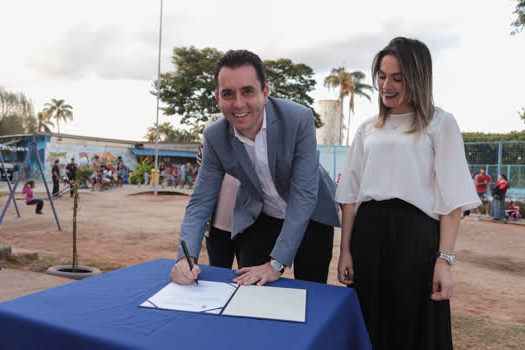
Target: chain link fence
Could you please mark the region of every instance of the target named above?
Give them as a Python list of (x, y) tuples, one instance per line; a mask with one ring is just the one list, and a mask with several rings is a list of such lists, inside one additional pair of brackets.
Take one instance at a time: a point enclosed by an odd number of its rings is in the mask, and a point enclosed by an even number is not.
[[(465, 143), (465, 154), (472, 176), (476, 175), (481, 167), (485, 167), (488, 173), (492, 178), (494, 182), (497, 181), (499, 174), (505, 174), (509, 181), (510, 187), (507, 193), (507, 198), (518, 199), (525, 199), (525, 141), (509, 141), (507, 142), (469, 142)], [(349, 148), (345, 146), (319, 145), (317, 147), (320, 162), (336, 182), (337, 176), (342, 172), (348, 149)]]

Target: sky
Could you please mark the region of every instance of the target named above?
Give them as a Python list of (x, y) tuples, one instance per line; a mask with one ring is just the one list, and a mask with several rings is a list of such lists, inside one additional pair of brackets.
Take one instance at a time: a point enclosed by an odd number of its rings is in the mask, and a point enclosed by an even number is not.
[[(349, 71), (362, 70), (366, 75), (366, 82), (371, 84), (370, 69), (373, 56), (397, 35), (419, 39), (428, 45), (433, 57), (434, 99), (436, 105), (454, 114), (462, 131), (503, 132), (525, 129), (517, 114), (525, 104), (525, 31), (515, 36), (510, 35), (515, 4), (513, 0), (484, 1), (464, 0), (333, 1), (282, 1), (268, 0), (264, 2), (196, 0), (186, 1), (164, 0), (161, 54), (161, 73), (174, 70), (171, 60), (172, 48), (193, 45), (199, 48), (212, 47), (224, 51), (243, 48), (255, 52), (263, 59), (291, 58), (294, 63), (305, 63), (313, 68), (317, 85), (311, 96), (316, 100), (337, 99), (337, 91), (325, 88), (322, 83), (332, 68), (343, 66)], [(0, 0), (0, 85), (13, 92), (22, 92), (33, 101), (36, 111), (40, 111), (52, 98), (61, 99), (73, 106), (74, 120), (59, 126), (62, 133), (130, 140), (143, 140), (147, 129), (156, 121), (156, 97), (150, 93), (157, 75), (159, 34), (160, 0), (94, 0), (90, 1), (52, 0)], [(350, 130), (351, 136), (361, 121), (377, 113), (377, 95), (373, 94), (371, 103), (363, 97), (356, 100), (355, 115), (351, 115)], [(179, 117), (161, 115), (159, 121), (178, 123)]]

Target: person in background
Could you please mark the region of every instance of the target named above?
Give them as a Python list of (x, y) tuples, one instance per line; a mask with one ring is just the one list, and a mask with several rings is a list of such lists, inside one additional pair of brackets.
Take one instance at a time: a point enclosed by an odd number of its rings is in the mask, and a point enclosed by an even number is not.
[(71, 158), (71, 162), (66, 166), (66, 174), (69, 182), (70, 188), (70, 197), (72, 198), (74, 194), (74, 182), (76, 179), (77, 166), (75, 163), (75, 158)]
[(505, 211), (505, 215), (507, 220), (520, 220), (522, 217), (520, 212), (520, 208), (516, 203), (515, 201), (511, 201), (509, 205), (508, 210)]
[(28, 205), (32, 205), (36, 204), (36, 214), (43, 215), (42, 211), (43, 207), (43, 200), (39, 199), (33, 197), (33, 189), (35, 188), (35, 184), (34, 180), (28, 180), (24, 185), (22, 192), (25, 196), (27, 206)]
[(509, 187), (510, 187), (509, 183), (505, 174), (500, 174), (498, 180), (493, 185), (499, 190), (499, 194), (496, 199), (496, 195), (493, 195), (493, 199), (491, 204), (490, 213), (491, 217), (495, 220), (505, 220), (505, 203), (506, 193)]
[(379, 91), (379, 115), (367, 119), (360, 125), (350, 148), (336, 193), (336, 201), (342, 204), (342, 224), (338, 278), (340, 282), (355, 288), (374, 350), (394, 349), (415, 350), (452, 350), (451, 322), (449, 300), (452, 296), (454, 287), (451, 268), (455, 261), (454, 252), (461, 212), (478, 206), (479, 202), (467, 165), (461, 133), (453, 115), (434, 106), (432, 94), (432, 64), (430, 52), (425, 44), (417, 40), (400, 37), (394, 39), (374, 57), (371, 76)]
[(20, 166), (18, 161), (16, 160), (15, 159), (14, 165), (12, 169), (13, 173), (12, 176), (12, 180), (13, 182), (17, 180), (18, 179), (18, 175), (20, 170)]
[(58, 196), (59, 192), (60, 171), (60, 170), (58, 165), (60, 160), (56, 159), (54, 160), (54, 164), (52, 167), (52, 175), (53, 187), (52, 192), (53, 196)]
[[(486, 170), (485, 167), (481, 167), (478, 174), (474, 177), (474, 182), (476, 186), (476, 191), (485, 209), (485, 215), (488, 216), (489, 214), (489, 208), (488, 189), (492, 181), (491, 175), (486, 174)], [(479, 208), (476, 208), (478, 215), (481, 215)]]

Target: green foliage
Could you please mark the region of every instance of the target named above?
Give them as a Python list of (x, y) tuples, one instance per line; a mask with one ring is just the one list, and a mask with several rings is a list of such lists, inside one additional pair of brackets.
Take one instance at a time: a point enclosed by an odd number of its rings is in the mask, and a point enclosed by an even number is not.
[[(214, 67), (217, 60), (224, 54), (220, 51), (213, 48), (198, 49), (192, 46), (174, 48), (172, 60), (175, 67), (175, 71), (162, 74), (159, 83), (161, 100), (166, 106), (162, 108), (166, 115), (182, 115), (181, 123), (198, 125), (199, 129), (213, 114), (220, 113), (215, 97)], [(316, 83), (313, 77), (314, 72), (309, 66), (302, 64), (295, 64), (289, 59), (282, 58), (274, 61), (270, 60), (264, 61), (265, 70), (267, 75), (267, 83), (271, 88), (271, 96), (289, 99), (306, 106), (312, 109), (313, 99), (307, 94), (315, 88)], [(173, 135), (178, 139), (186, 139), (187, 135), (183, 130)], [(318, 114), (314, 111), (316, 127), (320, 127), (322, 123)], [(153, 94), (156, 94), (157, 81), (155, 82)], [(148, 139), (154, 138), (154, 132), (152, 137), (148, 132)]]
[(65, 122), (73, 119), (73, 114), (72, 110), (73, 108), (70, 104), (65, 104), (63, 99), (58, 100), (53, 98), (50, 103), (46, 103), (43, 113), (48, 116), (48, 119), (55, 119), (57, 123), (57, 128), (59, 134), (60, 132), (59, 123), (61, 119)]
[(10, 135), (21, 134), (25, 133), (25, 130), (22, 118), (18, 116), (14, 115), (10, 115), (3, 118), (0, 123), (0, 135)]
[(525, 107), (522, 107), (521, 111), (517, 112), (520, 119), (524, 122), (525, 122)]
[(523, 131), (512, 131), (508, 133), (494, 133), (472, 132), (463, 132), (462, 134), (464, 142), (486, 142), (509, 141), (525, 141), (525, 130)]
[(316, 82), (313, 78), (314, 72), (312, 68), (304, 64), (295, 64), (289, 59), (281, 58), (276, 60), (267, 60), (263, 61), (271, 96), (281, 98), (289, 99), (310, 108), (314, 114), (314, 123), (316, 128), (320, 128), (323, 124), (318, 113), (316, 113), (312, 106), (314, 100), (307, 94), (315, 89)]
[(512, 13), (516, 15), (516, 17), (515, 21), (510, 24), (515, 28), (511, 33), (511, 35), (514, 35), (522, 31), (525, 27), (525, 0), (516, 0), (516, 7), (514, 12)]
[(31, 126), (31, 118), (33, 118), (33, 105), (30, 99), (26, 97), (23, 93), (15, 93), (7, 90), (0, 86), (0, 135), (17, 134), (26, 133)]
[(144, 173), (146, 172), (150, 173), (153, 167), (153, 164), (147, 160), (143, 160), (140, 164), (135, 164), (137, 167), (137, 169), (130, 178), (130, 183), (133, 184), (139, 184), (143, 182), (144, 180)]
[[(161, 74), (160, 83), (160, 99), (166, 105), (163, 109), (165, 115), (182, 115), (181, 123), (186, 123), (192, 119), (206, 122), (210, 115), (216, 113), (220, 112), (218, 106), (214, 97), (215, 87), (213, 76), (214, 63), (224, 54), (213, 48), (205, 48), (200, 50), (192, 46), (188, 48), (184, 47), (178, 47), (173, 49), (172, 63), (175, 65), (175, 71)], [(155, 95), (156, 91), (157, 82), (155, 83)]]
[[(159, 125), (159, 141), (162, 142), (193, 143), (199, 142), (202, 133), (204, 129), (204, 124), (197, 121), (193, 121), (195, 122), (190, 123), (191, 129), (188, 130), (180, 128), (176, 130), (171, 123), (167, 122)], [(156, 141), (156, 128), (154, 123), (154, 126), (148, 128), (148, 132), (145, 137), (148, 141), (152, 142)]]
[(344, 67), (340, 67), (332, 69), (331, 74), (326, 77), (324, 81), (324, 86), (331, 88), (339, 89), (339, 100), (341, 103), (341, 113), (340, 136), (339, 144), (343, 144), (343, 127), (342, 123), (343, 109), (343, 102), (345, 97), (349, 95), (349, 109), (346, 142), (348, 145), (349, 139), (349, 129), (351, 114), (354, 113), (355, 103), (355, 97), (358, 96), (366, 97), (371, 102), (370, 94), (369, 96), (365, 91), (367, 90), (371, 92), (373, 91), (373, 87), (362, 82), (366, 75), (362, 71), (347, 72)]

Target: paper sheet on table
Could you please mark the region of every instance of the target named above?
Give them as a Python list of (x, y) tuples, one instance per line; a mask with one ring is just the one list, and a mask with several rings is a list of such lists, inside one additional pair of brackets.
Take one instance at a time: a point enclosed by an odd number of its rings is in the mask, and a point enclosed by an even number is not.
[(169, 284), (139, 306), (145, 307), (194, 312), (215, 313), (219, 314), (237, 288), (236, 284), (200, 280), (198, 285), (194, 285), (184, 286), (172, 283)]
[(235, 294), (222, 313), (223, 315), (269, 319), (299, 322), (306, 322), (306, 289), (301, 289), (285, 288), (262, 286), (240, 286)]
[(233, 283), (217, 282), (200, 280), (198, 285), (183, 286), (171, 283), (140, 305), (142, 307), (182, 311), (209, 313), (232, 316), (300, 322), (306, 322), (306, 289), (300, 289), (260, 286), (239, 286)]

